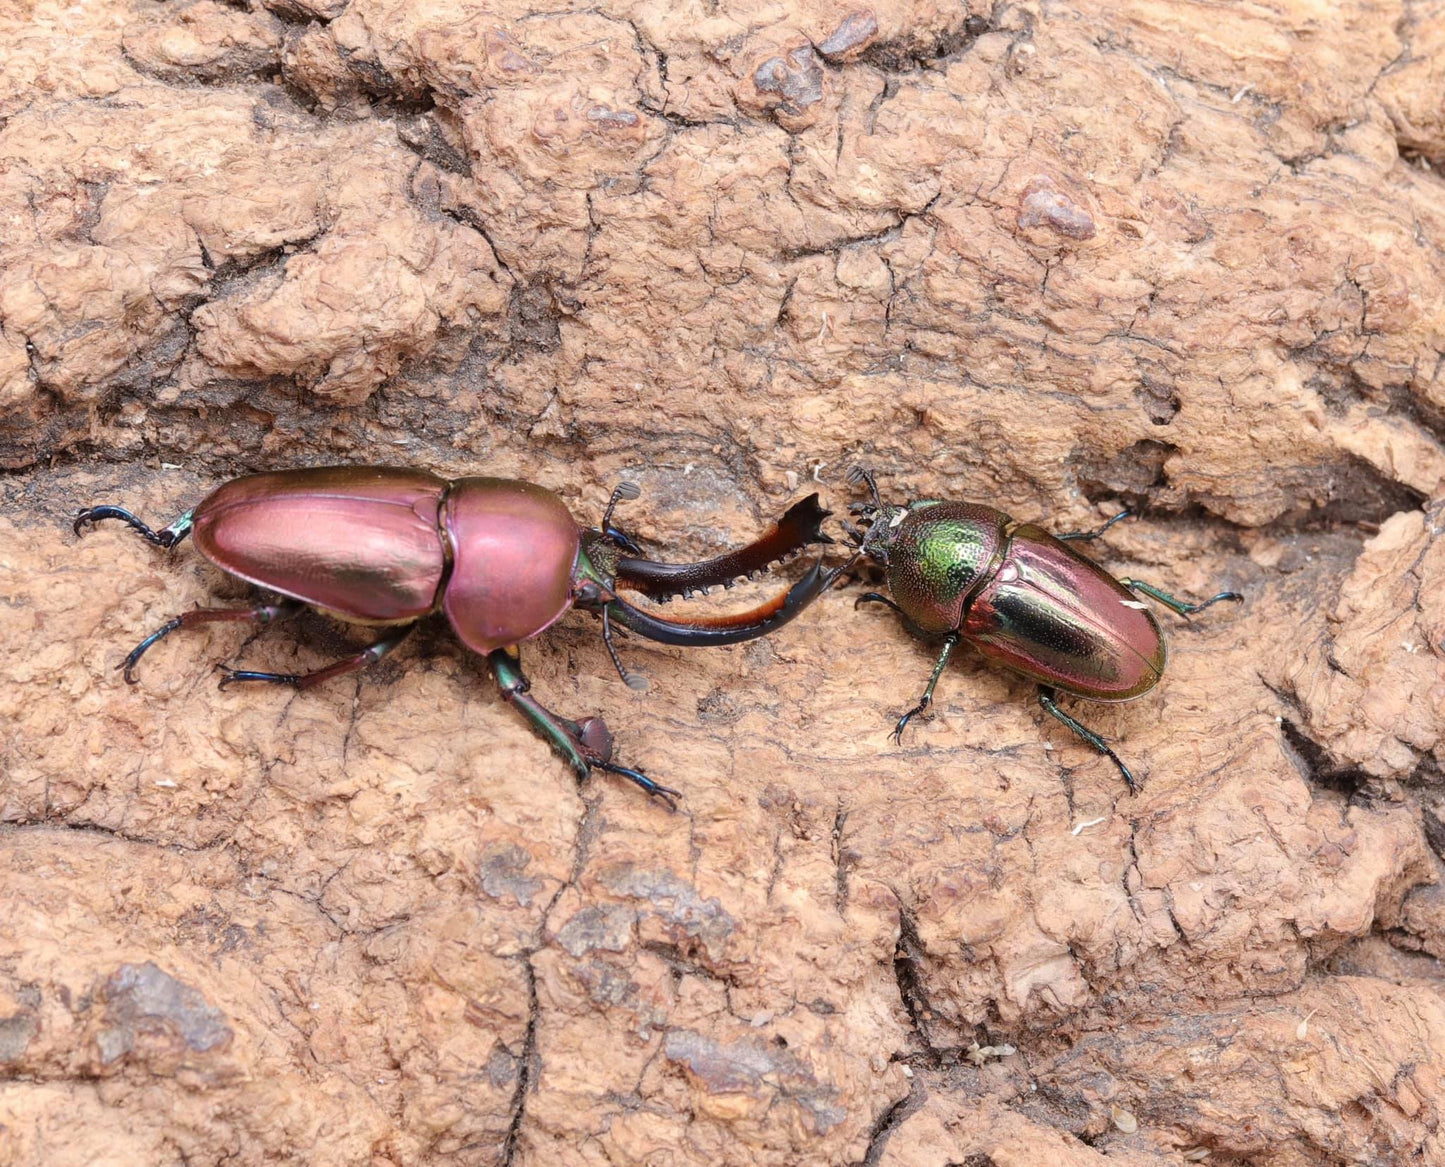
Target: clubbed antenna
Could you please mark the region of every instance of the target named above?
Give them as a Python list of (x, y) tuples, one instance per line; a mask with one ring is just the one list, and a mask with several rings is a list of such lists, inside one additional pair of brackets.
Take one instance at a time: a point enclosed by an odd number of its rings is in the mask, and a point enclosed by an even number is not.
[(631, 555), (642, 556), (642, 550), (633, 539), (612, 525), (612, 517), (617, 504), (624, 500), (634, 500), (640, 496), (640, 489), (636, 484), (624, 481), (618, 484), (612, 494), (604, 514), (600, 530), (618, 546)]
[(859, 465), (855, 465), (847, 472), (847, 481), (854, 486), (864, 482), (868, 486), (874, 506), (881, 508), (883, 504), (881, 500), (873, 473), (866, 467)]
[(633, 483), (624, 481), (619, 483), (613, 491), (603, 517), (601, 527), (605, 532), (610, 526), (614, 510), (620, 501), (632, 501), (640, 497), (640, 487)]
[[(620, 660), (620, 656), (614, 644), (608, 608), (605, 604), (602, 608), (603, 635), (604, 643), (619, 676), (628, 687), (634, 690), (645, 690), (648, 686), (648, 679), (640, 674), (633, 673), (626, 669)], [(627, 487), (632, 484), (622, 484)], [(631, 487), (635, 492), (637, 487)]]

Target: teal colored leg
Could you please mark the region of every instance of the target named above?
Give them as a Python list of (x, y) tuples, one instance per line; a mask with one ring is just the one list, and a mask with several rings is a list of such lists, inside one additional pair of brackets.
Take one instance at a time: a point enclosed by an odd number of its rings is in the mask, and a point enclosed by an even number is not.
[(217, 666), (224, 675), (220, 683), (222, 689), (236, 682), (265, 682), (291, 685), (299, 689), (305, 689), (335, 677), (362, 669), (380, 660), (401, 643), (416, 625), (408, 624), (392, 630), (389, 634), (355, 655), (318, 670), (302, 674), (286, 674), (232, 669), (224, 665)]
[(120, 519), (153, 544), (167, 549), (172, 548), (181, 542), (191, 530), (193, 510), (188, 510), (166, 527), (156, 531), (130, 512), (118, 506), (103, 505), (83, 509), (77, 513), (73, 523), (73, 531), (79, 536), (85, 524), (97, 522), (106, 519)]
[(1091, 541), (1098, 538), (1116, 523), (1130, 516), (1131, 512), (1126, 509), (1117, 514), (1097, 528), (1090, 531), (1059, 533), (1054, 537), (1062, 541)]
[(1099, 735), (1088, 729), (1060, 709), (1055, 702), (1056, 691), (1050, 687), (1040, 686), (1038, 693), (1040, 703), (1047, 712), (1065, 725), (1097, 751), (1111, 759), (1117, 767), (1124, 778), (1132, 794), (1138, 794), (1139, 787), (1131, 772), (1117, 755)]
[(552, 713), (529, 695), (530, 685), (521, 671), (520, 659), (504, 649), (496, 649), (487, 657), (504, 699), (515, 706), (570, 764), (581, 778), (586, 778), (594, 767), (625, 777), (675, 810), (673, 799), (682, 797), (679, 792), (661, 785), (639, 771), (611, 762), (612, 736), (602, 718), (588, 718), (579, 723)]
[(1203, 602), (1195, 603), (1180, 600), (1156, 587), (1133, 579), (1123, 578), (1119, 582), (1129, 589), (1145, 594), (1182, 616), (1186, 616), (1201, 611), (1222, 600), (1242, 602), (1243, 596), (1239, 593), (1228, 591), (1222, 592)]
[(900, 718), (890, 736), (901, 745), (901, 735), (911, 719), (926, 710), (931, 704), (934, 689), (954, 649), (959, 641), (959, 633), (951, 633), (943, 640), (943, 646), (923, 695), (917, 704)]

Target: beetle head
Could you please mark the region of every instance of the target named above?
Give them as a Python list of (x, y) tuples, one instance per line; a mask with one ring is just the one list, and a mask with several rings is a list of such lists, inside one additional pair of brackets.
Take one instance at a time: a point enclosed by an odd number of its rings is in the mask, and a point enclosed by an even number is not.
[(601, 587), (583, 587), (574, 597), (579, 606), (594, 610), (613, 599), (612, 592), (623, 556), (642, 556), (643, 552), (636, 542), (613, 524), (613, 514), (619, 502), (640, 498), (640, 489), (636, 484), (624, 481), (618, 484), (612, 493), (599, 526), (582, 530), (581, 540), (585, 563), (579, 563), (579, 578), (589, 578)]
[(859, 553), (884, 566), (888, 565), (889, 551), (899, 525), (908, 514), (908, 507), (882, 502), (873, 474), (864, 467), (856, 466), (849, 471), (848, 480), (852, 484), (866, 483), (872, 496), (870, 501), (850, 504), (848, 511), (859, 519), (859, 525), (848, 521), (842, 524)]
[(574, 589), (574, 603), (593, 611), (610, 601), (621, 561), (624, 556), (642, 556), (642, 550), (628, 535), (612, 524), (613, 514), (619, 502), (634, 500), (640, 496), (640, 488), (631, 482), (621, 482), (613, 491), (599, 525), (581, 530), (581, 555), (576, 571), (578, 581), (590, 580), (601, 587)]
[[(579, 557), (578, 574), (580, 580), (591, 580), (601, 585), (603, 591), (610, 593), (615, 583), (618, 563), (623, 552), (621, 545), (605, 531), (597, 528), (589, 528), (581, 531), (581, 546), (583, 554)], [(594, 608), (601, 597), (588, 593), (576, 596), (576, 601), (581, 607)]]

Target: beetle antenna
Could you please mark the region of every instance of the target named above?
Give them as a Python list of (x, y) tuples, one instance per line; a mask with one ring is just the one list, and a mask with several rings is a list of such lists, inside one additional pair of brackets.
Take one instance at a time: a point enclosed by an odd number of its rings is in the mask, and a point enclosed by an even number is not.
[[(604, 643), (621, 680), (631, 689), (640, 691), (648, 687), (648, 679), (640, 674), (629, 672), (622, 663), (612, 637), (612, 629), (609, 617), (609, 606), (605, 604), (602, 608), (603, 635)], [(621, 484), (625, 486), (632, 484)]]
[(602, 530), (606, 531), (610, 526), (614, 510), (620, 501), (631, 501), (640, 497), (640, 487), (633, 483), (624, 481), (619, 483), (613, 491), (603, 516), (601, 526)]
[(612, 515), (619, 501), (637, 499), (640, 495), (640, 489), (636, 484), (624, 481), (618, 484), (611, 496), (603, 517), (600, 528), (602, 533), (624, 551), (631, 555), (641, 557), (643, 552), (636, 542), (622, 531), (612, 525)]
[(873, 473), (867, 467), (856, 465), (849, 469), (847, 476), (848, 482), (855, 485), (859, 483), (866, 483), (872, 496), (873, 504), (881, 509), (882, 503)]

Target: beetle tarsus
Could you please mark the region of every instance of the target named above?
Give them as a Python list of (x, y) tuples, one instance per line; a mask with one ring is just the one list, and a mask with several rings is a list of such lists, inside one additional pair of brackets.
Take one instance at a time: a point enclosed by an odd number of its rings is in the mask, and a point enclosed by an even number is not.
[(158, 531), (151, 528), (142, 520), (124, 508), (110, 505), (83, 508), (76, 515), (73, 522), (73, 530), (77, 536), (82, 535), (84, 526), (108, 519), (117, 519), (122, 521), (154, 545), (167, 549), (173, 548), (181, 542), (192, 529), (192, 511), (187, 511), (166, 527)]
[(931, 704), (931, 698), (924, 697), (910, 710), (899, 718), (893, 730), (889, 733), (889, 738), (896, 744), (901, 746), (903, 732), (913, 717), (926, 711)]
[(231, 684), (241, 682), (265, 682), (279, 684), (296, 685), (303, 679), (301, 674), (286, 674), (234, 669), (224, 664), (216, 664), (216, 670), (224, 674), (218, 684), (219, 689), (224, 690)]
[(1122, 520), (1131, 516), (1132, 512), (1126, 508), (1093, 530), (1076, 532), (1059, 533), (1054, 536), (1061, 541), (1091, 541), (1100, 537), (1115, 524)]
[(673, 811), (677, 810), (675, 799), (683, 798), (679, 791), (663, 786), (639, 771), (607, 761), (592, 761), (593, 766), (626, 778), (634, 783), (650, 795), (656, 797)]
[(1041, 706), (1051, 715), (1070, 729), (1099, 753), (1108, 757), (1116, 766), (1125, 780), (1132, 795), (1137, 795), (1140, 789), (1139, 785), (1129, 769), (1101, 736), (1087, 728), (1060, 709), (1056, 703), (1056, 690), (1047, 686), (1039, 686), (1038, 695)]
[(178, 617), (171, 620), (141, 641), (116, 667), (123, 672), (125, 682), (132, 685), (138, 684), (139, 680), (134, 674), (134, 669), (143, 655), (150, 647), (173, 631), (183, 626), (182, 618)]
[(1187, 616), (1203, 610), (1220, 601), (1227, 600), (1242, 602), (1244, 598), (1242, 594), (1231, 591), (1221, 592), (1204, 601), (1196, 603), (1184, 601), (1152, 585), (1129, 578), (1121, 578), (1119, 582), (1130, 589), (1148, 596), (1169, 608), (1180, 616)]

